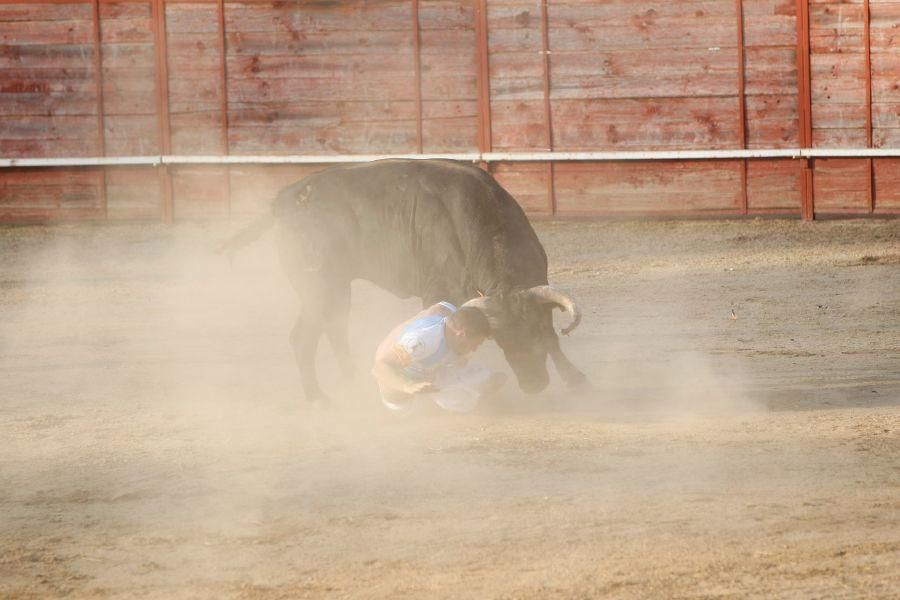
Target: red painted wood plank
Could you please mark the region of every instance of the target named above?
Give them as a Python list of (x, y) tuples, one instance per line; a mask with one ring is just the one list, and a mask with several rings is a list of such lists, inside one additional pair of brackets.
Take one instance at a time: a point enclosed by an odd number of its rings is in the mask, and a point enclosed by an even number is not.
[(297, 54), (358, 55), (412, 53), (412, 41), (408, 31), (362, 31), (349, 34), (345, 32), (329, 32), (313, 33), (298, 37), (284, 32), (262, 32), (240, 33), (227, 29), (227, 50), (229, 54), (255, 56)]
[(864, 107), (857, 103), (826, 104), (821, 103), (813, 105), (813, 129), (859, 129), (865, 138), (866, 118)]
[(868, 180), (869, 172), (867, 163), (865, 159), (815, 159), (813, 180), (816, 212), (863, 211), (868, 212)]
[(810, 18), (810, 44), (812, 53), (844, 53), (848, 52), (861, 53), (863, 48), (864, 27), (862, 2), (851, 4), (844, 2), (810, 2), (809, 14)]
[(97, 153), (94, 139), (76, 139), (54, 138), (46, 136), (33, 139), (0, 139), (0, 156), (7, 157), (72, 157), (95, 156)]
[(871, 44), (873, 52), (895, 52), (897, 45), (900, 40), (900, 3), (894, 1), (886, 2), (877, 2), (873, 0), (870, 4), (870, 22)]
[(821, 55), (813, 54), (810, 61), (812, 81), (811, 88), (813, 103), (858, 103), (861, 107), (865, 102), (865, 58), (863, 54), (843, 55)]
[(875, 199), (875, 209), (889, 209), (893, 210), (900, 209), (900, 159), (892, 158), (878, 158), (873, 160)]
[(315, 129), (299, 127), (287, 130), (281, 129), (232, 126), (229, 130), (229, 144), (234, 154), (270, 153), (279, 154), (298, 154), (403, 153), (411, 152), (415, 147), (415, 121), (411, 118), (408, 122), (385, 121), (371, 121), (350, 125), (341, 123), (328, 127), (320, 127)]
[(532, 29), (540, 31), (541, 27), (541, 0), (492, 0), (488, 4), (488, 18), (489, 30), (493, 32), (503, 29)]
[(799, 215), (801, 208), (801, 162), (794, 160), (765, 160), (748, 160), (747, 185), (748, 206), (750, 210), (766, 211), (782, 209), (790, 209)]
[(836, 128), (824, 129), (814, 127), (812, 131), (812, 146), (818, 148), (864, 148), (866, 145), (866, 133), (864, 128)]
[(158, 127), (156, 115), (127, 115), (123, 116), (110, 114), (105, 116), (104, 123), (104, 131), (107, 150), (107, 154), (111, 156), (126, 155), (149, 155), (161, 153), (158, 137)]
[(636, 3), (618, 0), (604, 3), (570, 2), (555, 2), (549, 5), (550, 47), (555, 51), (566, 51), (637, 48), (688, 48), (733, 47), (735, 43), (733, 7), (726, 2), (677, 0)]
[(628, 100), (595, 100), (587, 101), (559, 100), (553, 102), (554, 148), (561, 151), (623, 149), (650, 149), (735, 148), (739, 140), (736, 100), (732, 98), (683, 98)]
[(747, 96), (747, 104), (748, 148), (795, 148), (800, 146), (799, 135), (799, 116), (797, 112), (797, 95), (769, 95)]
[(90, 115), (68, 116), (17, 116), (13, 117), (2, 115), (0, 119), (0, 136), (3, 140), (48, 139), (82, 139), (96, 127), (96, 117)]
[(204, 2), (176, 3), (166, 2), (166, 28), (167, 34), (207, 34), (218, 35), (218, 10), (216, 2)]
[[(324, 77), (310, 77), (286, 79), (230, 79), (228, 87), (228, 103), (256, 103), (260, 104), (299, 101), (340, 102), (381, 102), (413, 99), (415, 92), (411, 84), (411, 76), (394, 77), (382, 74), (374, 74), (372, 78), (365, 81), (355, 81), (351, 78), (339, 79)], [(429, 97), (441, 97), (453, 92), (452, 87), (456, 81), (441, 81), (438, 88), (430, 90)]]
[(151, 115), (156, 113), (155, 96), (156, 90), (152, 72), (145, 69), (135, 69), (134, 71), (104, 70), (103, 91), (103, 111), (105, 115), (127, 116), (132, 115)]
[(218, 107), (207, 112), (170, 113), (170, 128), (173, 154), (186, 155), (196, 154), (205, 155), (217, 155), (224, 154), (222, 125), (220, 111)]
[(182, 76), (189, 77), (199, 74), (207, 75), (210, 71), (220, 76), (221, 58), (219, 46), (219, 36), (215, 34), (167, 34), (167, 52), (170, 77)]
[(500, 163), (495, 165), (493, 173), (495, 177), (511, 194), (527, 213), (535, 215), (549, 215), (548, 189), (549, 181), (549, 172), (544, 163)]
[(65, 186), (73, 184), (82, 185), (96, 184), (98, 177), (96, 169), (85, 169), (27, 168), (9, 168), (0, 171), (0, 185), (32, 185), (36, 183), (46, 186)]
[[(316, 77), (341, 79), (348, 81), (385, 76), (413, 79), (413, 59), (412, 54), (392, 56), (357, 56), (353, 57), (325, 55), (285, 55), (263, 56), (229, 56), (227, 60), (229, 79), (262, 79), (266, 80), (288, 78)], [(456, 70), (462, 70), (462, 66), (457, 66)], [(186, 48), (184, 56), (189, 56)]]
[(108, 219), (113, 220), (156, 220), (160, 217), (161, 195), (159, 179), (155, 169), (136, 167), (111, 167), (106, 169), (106, 192)]
[(85, 20), (50, 21), (24, 21), (4, 22), (0, 19), (0, 44), (21, 46), (30, 45), (89, 44), (93, 41), (93, 28), (89, 13)]
[(68, 209), (64, 208), (50, 209), (20, 209), (12, 208), (0, 211), (0, 222), (7, 223), (37, 223), (82, 221), (103, 219), (105, 215), (103, 209), (91, 207), (92, 208), (80, 208)]
[(492, 102), (492, 132), (493, 146), (496, 151), (546, 150), (546, 128), (543, 101), (538, 98), (534, 100), (496, 101)]
[(204, 219), (225, 218), (229, 216), (228, 183), (228, 175), (227, 170), (221, 167), (178, 167), (172, 171), (172, 188), (174, 204), (174, 219)]
[(62, 44), (51, 44), (49, 45), (0, 45), (0, 68), (42, 68), (51, 65), (60, 68), (78, 68), (91, 67), (93, 63), (93, 46), (89, 44), (68, 45)]
[(0, 22), (16, 22), (39, 21), (43, 22), (60, 21), (91, 21), (91, 6), (88, 2), (80, 3), (76, 2), (68, 3), (55, 3), (18, 1), (13, 3), (0, 3)]
[(690, 163), (647, 162), (633, 163), (598, 163), (558, 164), (556, 168), (556, 196), (558, 215), (582, 214), (594, 212), (632, 214), (671, 210), (675, 211), (740, 210), (741, 168), (739, 161), (703, 161)]
[(84, 93), (80, 94), (1, 93), (0, 94), (0, 115), (9, 116), (29, 116), (40, 115), (49, 116), (96, 115), (96, 100), (93, 94)]
[(280, 189), (324, 168), (320, 165), (234, 165), (229, 168), (229, 179), (232, 202), (232, 214), (236, 215), (257, 214), (268, 212), (273, 201)]
[(465, 30), (434, 30), (421, 32), (421, 51), (423, 56), (433, 55), (435, 60), (456, 60), (459, 54), (471, 57), (476, 55), (477, 40), (475, 31), (471, 29)]
[[(104, 44), (131, 43), (147, 43), (152, 42), (152, 35), (149, 10), (146, 14), (126, 15), (101, 17), (101, 39)], [(139, 7), (144, 8), (144, 4), (138, 4)]]
[(735, 75), (737, 59), (736, 47), (728, 48), (704, 49), (677, 48), (660, 55), (659, 49), (641, 49), (629, 51), (596, 51), (588, 53), (556, 53), (551, 56), (552, 94), (554, 99), (621, 98), (637, 98), (736, 95)]
[(515, 52), (537, 52), (541, 50), (542, 46), (542, 40), (540, 26), (536, 28), (495, 29), (489, 27), (490, 32), (489, 39), (489, 45), (492, 55), (500, 53)]
[(152, 9), (151, 4), (151, 0), (123, 0), (119, 1), (115, 0), (103, 1), (100, 5), (100, 13), (102, 19), (113, 19), (134, 17), (151, 15)]
[(369, 31), (396, 32), (409, 32), (410, 6), (407, 0), (381, 0), (377, 2), (365, 2), (354, 0), (331, 4), (276, 2), (227, 2), (225, 6), (226, 31), (244, 33), (277, 32), (299, 37), (322, 32), (365, 32)]
[(758, 47), (745, 49), (745, 90), (747, 95), (770, 95), (777, 94), (784, 95), (797, 93), (798, 78), (796, 52), (796, 47)]
[(753, 0), (744, 4), (745, 43), (748, 48), (767, 46), (778, 46), (795, 48), (797, 40), (796, 21), (797, 12), (796, 0)]
[(433, 116), (429, 115), (430, 102), (423, 103), (423, 120), (422, 124), (423, 138), (423, 151), (436, 153), (445, 152), (477, 152), (479, 147), (478, 143), (479, 133), (477, 112), (477, 103), (473, 101), (468, 114), (452, 116)]
[(139, 69), (152, 72), (154, 65), (154, 58), (152, 44), (139, 43), (141, 44), (102, 44), (101, 49), (103, 72), (124, 71), (124, 75)]
[(37, 169), (21, 170), (11, 169), (0, 173), (0, 214), (7, 215), (17, 213), (21, 215), (36, 211), (46, 211), (49, 216), (60, 210), (83, 209), (96, 209), (102, 206), (101, 190), (102, 174), (95, 170), (71, 170)]
[(230, 104), (229, 120), (234, 126), (270, 128), (278, 129), (291, 127), (340, 126), (342, 122), (347, 124), (375, 120), (407, 120), (415, 118), (415, 108), (412, 100), (382, 103), (356, 102), (325, 104), (301, 101), (266, 104)]
[(475, 15), (475, 0), (429, 0), (420, 4), (419, 13), (420, 28), (424, 32), (432, 30), (467, 30), (474, 31)]
[(873, 52), (871, 56), (872, 66), (873, 101), (877, 103), (892, 103), (900, 108), (900, 54), (897, 50), (900, 45), (900, 31), (898, 31), (894, 50), (890, 52)]
[(203, 79), (198, 78), (194, 79), (169, 78), (169, 110), (171, 114), (180, 113), (206, 111), (220, 112), (222, 89), (213, 74)]

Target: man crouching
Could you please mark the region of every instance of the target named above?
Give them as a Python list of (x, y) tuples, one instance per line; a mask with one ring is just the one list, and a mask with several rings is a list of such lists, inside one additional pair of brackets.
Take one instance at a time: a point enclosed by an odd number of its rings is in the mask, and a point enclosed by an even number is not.
[(503, 373), (493, 372), (481, 365), (467, 364), (467, 357), (473, 352), (490, 336), (491, 330), (487, 319), (481, 310), (471, 307), (457, 308), (448, 302), (441, 302), (424, 310), (395, 328), (378, 347), (372, 372), (378, 382), (383, 403), (391, 410), (403, 412), (411, 410), (417, 396), (428, 394), (439, 407), (454, 412), (469, 412), (475, 408), (480, 398), (493, 393), (501, 387), (507, 378)]

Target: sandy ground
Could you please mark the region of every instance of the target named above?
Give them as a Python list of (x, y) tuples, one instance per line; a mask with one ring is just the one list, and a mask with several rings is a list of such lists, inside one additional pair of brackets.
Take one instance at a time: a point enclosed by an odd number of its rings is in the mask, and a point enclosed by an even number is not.
[[(325, 343), (318, 358), (324, 386), (335, 396), (333, 409), (314, 409), (303, 402), (287, 338), (297, 306), (266, 238), (248, 249), (230, 267), (210, 250), (235, 224), (24, 227), (0, 229), (0, 598), (895, 598), (900, 597), (900, 220), (816, 222), (749, 220), (697, 222), (542, 222), (535, 224), (551, 258), (551, 281), (574, 292), (586, 310), (583, 326), (563, 343), (568, 355), (589, 374), (594, 390), (572, 397), (556, 377), (548, 392), (529, 398), (510, 388), (476, 414), (395, 418), (380, 408), (369, 380), (341, 382)], [(379, 338), (418, 307), (362, 283), (356, 285), (352, 326), (358, 362), (367, 367)], [(485, 347), (478, 358), (502, 366), (497, 349)]]

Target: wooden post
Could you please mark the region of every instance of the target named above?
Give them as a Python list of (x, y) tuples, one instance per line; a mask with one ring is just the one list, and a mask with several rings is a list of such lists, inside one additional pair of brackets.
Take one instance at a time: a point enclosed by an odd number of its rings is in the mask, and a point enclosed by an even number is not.
[[(870, 22), (870, 4), (869, 0), (864, 0), (864, 40), (866, 87), (866, 136), (867, 148), (873, 148), (872, 95), (871, 41)], [(871, 157), (866, 159), (867, 163), (867, 181), (868, 203), (868, 213), (874, 212), (875, 202), (874, 175), (873, 160)]]
[[(92, 12), (93, 26), (95, 85), (97, 120), (97, 134), (96, 149), (98, 156), (105, 156), (105, 137), (104, 126), (103, 93), (102, 50), (100, 19), (99, 0), (93, 0)], [(108, 211), (106, 193), (105, 169), (100, 168), (99, 173), (99, 189), (102, 214), (104, 219), (108, 218)]]
[[(743, 0), (736, 0), (737, 24), (738, 83), (739, 121), (739, 140), (741, 149), (747, 149), (745, 82), (744, 53), (744, 32), (743, 9)], [(748, 214), (747, 176), (748, 164), (747, 159), (741, 159), (741, 184), (740, 207), (741, 214)]]
[(421, 45), (419, 15), (419, 0), (412, 0), (412, 20), (413, 48), (415, 79), (416, 131), (416, 152), (420, 154), (423, 152), (422, 88), (421, 83)]
[[(224, 9), (224, 0), (217, 0), (217, 12), (219, 36), (219, 49), (222, 62), (221, 74), (221, 101), (220, 105), (222, 130), (222, 151), (225, 156), (230, 155), (228, 105), (228, 79)], [(225, 180), (226, 200), (228, 216), (231, 217), (232, 211), (230, 176), (230, 168), (225, 164), (223, 173)]]
[[(477, 78), (479, 115), (478, 124), (478, 140), (480, 153), (490, 152), (492, 147), (489, 69), (489, 56), (487, 13), (486, 0), (476, 0), (476, 21), (475, 25), (478, 61), (478, 67)], [(486, 170), (490, 167), (487, 163), (482, 162), (482, 167)]]
[[(552, 152), (554, 148), (552, 121), (552, 110), (550, 94), (551, 89), (550, 66), (549, 29), (547, 0), (542, 0), (541, 7), (542, 48), (543, 68), (543, 87), (544, 115), (546, 127), (546, 150)], [(548, 208), (551, 215), (555, 215), (557, 210), (555, 192), (555, 167), (553, 161), (548, 161)]]
[[(170, 133), (166, 35), (165, 14), (165, 0), (151, 0), (152, 23), (154, 38), (156, 67), (155, 71), (157, 87), (157, 114), (159, 126), (159, 150), (162, 155), (167, 155), (171, 153), (171, 140)], [(172, 223), (174, 219), (174, 206), (171, 176), (167, 166), (161, 165), (158, 169), (162, 196), (161, 213), (161, 218), (164, 223)]]
[[(798, 110), (800, 146), (809, 149), (812, 145), (811, 111), (810, 46), (809, 7), (809, 0), (797, 0), (797, 37), (798, 85)], [(810, 159), (801, 159), (803, 162), (801, 176), (801, 215), (804, 220), (814, 220), (814, 202), (813, 173), (811, 168)]]

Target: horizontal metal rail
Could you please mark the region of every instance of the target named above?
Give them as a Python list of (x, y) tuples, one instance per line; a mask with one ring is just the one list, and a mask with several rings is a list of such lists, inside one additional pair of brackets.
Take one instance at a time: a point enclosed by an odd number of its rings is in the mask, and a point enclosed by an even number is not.
[(217, 156), (160, 155), (105, 157), (13, 158), (0, 158), (0, 168), (43, 167), (197, 165), (260, 164), (313, 164), (360, 163), (383, 159), (447, 159), (475, 162), (532, 162), (641, 161), (759, 159), (842, 158), (863, 158), (900, 157), (900, 148), (820, 149), (797, 149), (698, 150), (587, 152), (503, 152), (427, 154), (364, 154), (342, 155), (239, 155)]

